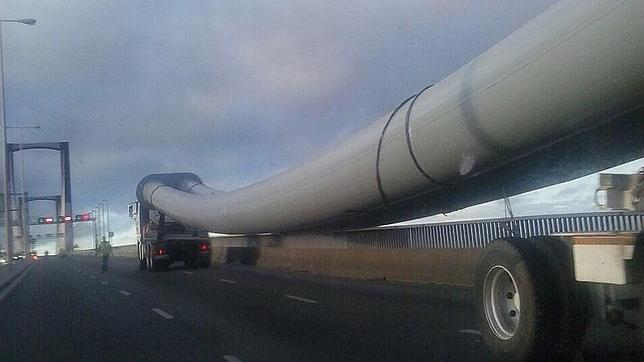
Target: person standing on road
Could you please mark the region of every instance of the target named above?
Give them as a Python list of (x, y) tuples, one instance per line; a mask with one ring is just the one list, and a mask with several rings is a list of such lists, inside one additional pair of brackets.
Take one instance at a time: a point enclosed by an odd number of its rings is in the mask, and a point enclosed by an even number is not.
[(109, 241), (107, 241), (105, 237), (103, 237), (99, 245), (98, 252), (101, 258), (102, 262), (101, 271), (103, 272), (107, 271), (109, 259), (109, 257), (113, 254), (112, 247)]

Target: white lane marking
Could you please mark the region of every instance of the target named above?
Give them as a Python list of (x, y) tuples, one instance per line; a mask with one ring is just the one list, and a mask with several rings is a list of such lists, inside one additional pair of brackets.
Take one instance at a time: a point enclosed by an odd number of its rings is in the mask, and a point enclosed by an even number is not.
[(101, 281), (101, 284), (106, 285), (108, 285), (108, 282), (106, 281)]
[(192, 275), (195, 273), (193, 272), (187, 271), (183, 271), (183, 273), (188, 275)]
[(480, 336), (482, 335), (480, 330), (468, 329), (463, 329), (458, 331), (460, 332), (460, 333), (476, 335)]
[(174, 317), (173, 316), (158, 308), (153, 308), (152, 310), (163, 317), (163, 318), (168, 319), (174, 319)]
[(241, 362), (241, 360), (235, 356), (233, 355), (225, 355), (221, 357), (227, 362)]
[(300, 297), (291, 295), (285, 295), (286, 298), (288, 298), (302, 302), (306, 303), (315, 304), (320, 302), (315, 300)]
[(236, 284), (237, 282), (237, 281), (226, 279), (218, 279), (219, 281), (230, 284)]
[(132, 294), (124, 290), (119, 290), (119, 293), (125, 296), (129, 296)]

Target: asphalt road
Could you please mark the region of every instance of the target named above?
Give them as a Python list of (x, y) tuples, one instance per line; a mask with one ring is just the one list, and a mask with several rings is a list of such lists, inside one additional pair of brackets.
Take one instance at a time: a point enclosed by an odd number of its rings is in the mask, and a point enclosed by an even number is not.
[(0, 303), (0, 361), (60, 360), (71, 361), (318, 361), (484, 361), (489, 359), (477, 332), (471, 304), (470, 289), (369, 281), (354, 281), (336, 278), (263, 271), (247, 267), (218, 266), (210, 269), (188, 270), (178, 267), (166, 272), (154, 273), (138, 271), (133, 259), (113, 260), (109, 273), (100, 273), (97, 259), (87, 257), (43, 258), (34, 264), (21, 281)]
[(114, 260), (109, 271), (101, 275), (96, 259), (86, 257), (40, 259), (0, 304), (0, 360), (55, 360), (112, 361), (157, 360), (186, 361), (198, 360), (219, 361), (350, 361), (455, 360), (482, 360), (485, 350), (473, 331), (476, 327), (469, 303), (469, 291), (465, 289), (403, 285), (261, 271), (240, 267), (214, 267), (210, 269), (189, 270), (179, 267), (167, 272), (153, 273), (137, 271), (135, 261), (126, 259)]

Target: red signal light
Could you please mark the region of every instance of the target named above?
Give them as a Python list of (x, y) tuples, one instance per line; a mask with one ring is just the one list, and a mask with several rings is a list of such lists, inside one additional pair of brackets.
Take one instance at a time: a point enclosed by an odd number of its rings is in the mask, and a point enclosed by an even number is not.
[(210, 245), (207, 243), (201, 243), (199, 247), (200, 251), (206, 251), (208, 250)]

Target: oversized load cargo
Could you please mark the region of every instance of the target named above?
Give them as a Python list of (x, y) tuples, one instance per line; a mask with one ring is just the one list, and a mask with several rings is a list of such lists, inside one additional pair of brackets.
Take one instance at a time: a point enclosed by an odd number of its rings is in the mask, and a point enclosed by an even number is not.
[(309, 162), (249, 186), (225, 193), (206, 188), (195, 175), (151, 175), (142, 180), (137, 189), (138, 201), (161, 211), (182, 223), (215, 232), (230, 233), (280, 232), (308, 228), (349, 228), (383, 223), (449, 211), (504, 196), (502, 189), (509, 195), (569, 179), (642, 156), (644, 148), (641, 138), (644, 97), (644, 3), (640, 1), (601, 1), (567, 0), (557, 4), (440, 82), (407, 99), (391, 113), (372, 123), (345, 143)]

